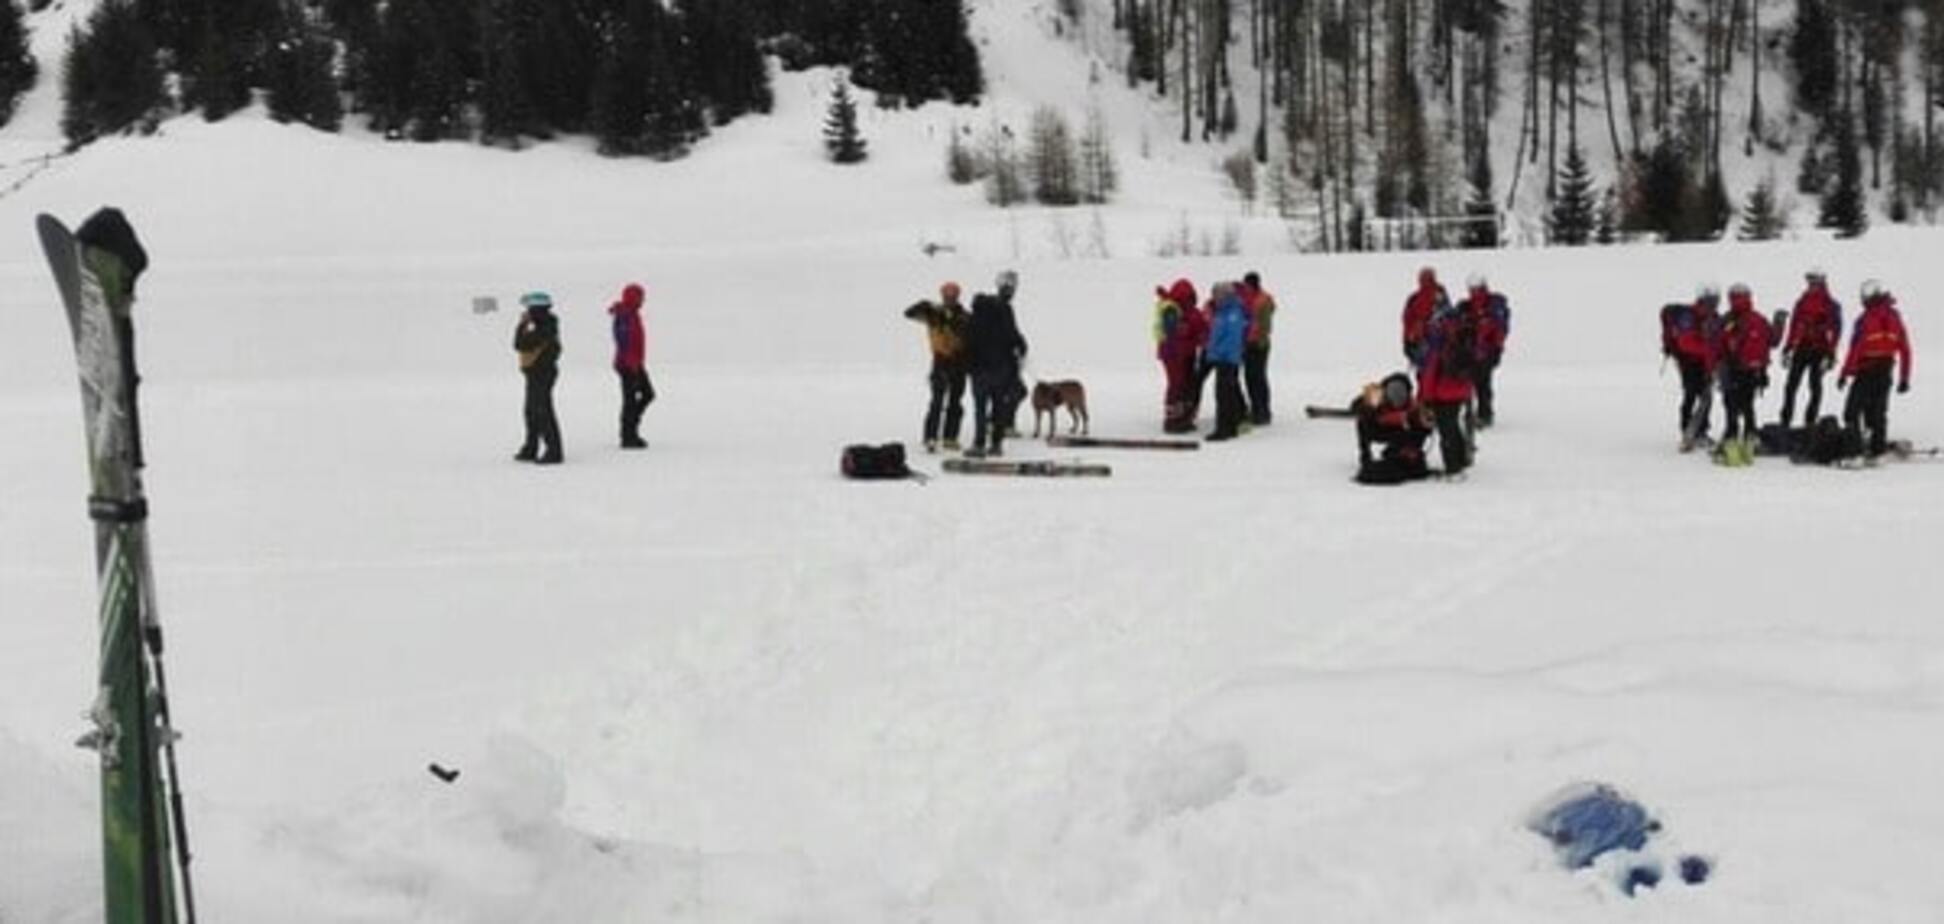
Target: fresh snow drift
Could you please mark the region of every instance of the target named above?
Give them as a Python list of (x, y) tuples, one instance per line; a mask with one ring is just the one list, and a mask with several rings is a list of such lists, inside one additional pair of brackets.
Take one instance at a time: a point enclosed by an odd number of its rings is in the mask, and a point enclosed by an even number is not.
[[(1730, 473), (1674, 452), (1676, 382), (1658, 374), (1656, 310), (1703, 280), (1750, 282), (1761, 310), (1785, 306), (1814, 262), (1848, 304), (1868, 276), (1897, 291), (1920, 355), (1940, 342), (1936, 234), (1883, 229), (1856, 243), (1294, 257), (1275, 221), (1244, 220), (1244, 255), (1187, 260), (1146, 257), (1188, 201), (1232, 209), (1127, 147), (1128, 201), (1102, 211), (1113, 259), (1059, 261), (1045, 210), (996, 211), (941, 180), (939, 126), (981, 113), (865, 111), (874, 159), (853, 171), (820, 160), (821, 83), (812, 75), (782, 78), (776, 116), (729, 126), (681, 164), (613, 163), (565, 142), (519, 153), (319, 135), (246, 117), (92, 145), (0, 200), (0, 319), (0, 921), (99, 919), (94, 765), (70, 745), (93, 694), (94, 591), (71, 352), (28, 219), (44, 210), (75, 221), (104, 202), (127, 210), (154, 258), (138, 297), (154, 552), (202, 908), (209, 921), (1338, 921), (1931, 922), (1944, 899), (1929, 859), (1944, 853), (1944, 629), (1931, 613), (1943, 590), (1944, 470), (1921, 462), (1848, 473), (1769, 462)], [(924, 400), (924, 338), (898, 311), (948, 277), (979, 291), (1016, 266), (1031, 377), (1085, 381), (1098, 435), (1158, 435), (1162, 381), (1147, 330), (1155, 285), (1259, 272), (1280, 301), (1273, 427), (1193, 453), (1116, 453), (1009, 442), (1019, 457), (1111, 461), (1113, 478), (847, 484), (833, 466), (843, 444), (916, 438)], [(1300, 415), (1398, 366), (1397, 310), (1421, 262), (1453, 280), (1480, 268), (1516, 311), (1499, 412), (1467, 484), (1360, 489), (1347, 425)], [(1629, 900), (1598, 871), (1566, 873), (1523, 820), (1545, 795), (1580, 780), (1610, 780), (1651, 805), (1676, 842), (1718, 863), (1706, 885), (1667, 884)], [(509, 312), (473, 315), (472, 298), (552, 291), (567, 344), (558, 393), (568, 464), (539, 471), (510, 461), (521, 423)], [(604, 307), (632, 279), (647, 285), (650, 450), (619, 452)], [(1943, 408), (1921, 355), (1913, 391), (1892, 403), (1891, 428), (1923, 445), (1944, 440)], [(925, 240), (951, 240), (957, 253), (924, 258)]]

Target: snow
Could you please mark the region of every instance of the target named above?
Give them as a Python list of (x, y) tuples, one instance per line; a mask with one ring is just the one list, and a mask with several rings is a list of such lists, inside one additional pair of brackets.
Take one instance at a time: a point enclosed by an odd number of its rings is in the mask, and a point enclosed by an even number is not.
[[(1127, 197), (1103, 211), (1112, 259), (1059, 260), (1046, 210), (994, 211), (941, 179), (944, 127), (985, 123), (987, 110), (866, 111), (873, 161), (858, 170), (824, 164), (816, 147), (827, 73), (781, 77), (776, 116), (731, 125), (679, 164), (608, 161), (571, 142), (514, 152), (323, 135), (246, 115), (215, 125), (179, 118), (153, 138), (104, 140), (0, 198), (0, 319), (0, 870), (0, 922), (98, 920), (94, 765), (71, 745), (92, 692), (95, 593), (71, 355), (28, 218), (43, 210), (76, 222), (103, 202), (126, 208), (152, 253), (139, 311), (154, 551), (202, 910), (207, 919), (308, 922), (685, 921), (1469, 921), (1930, 922), (1944, 902), (1930, 859), (1944, 852), (1944, 630), (1933, 617), (1944, 484), (1926, 463), (1847, 473), (1768, 462), (1732, 473), (1673, 452), (1676, 382), (1657, 371), (1655, 311), (1702, 280), (1750, 282), (1764, 311), (1787, 304), (1807, 263), (1826, 266), (1845, 301), (1872, 275), (1896, 290), (1921, 352), (1944, 294), (1935, 232), (1880, 228), (1862, 241), (1335, 257), (1291, 255), (1278, 222), (1241, 217), (1191, 147), (1138, 156), (1138, 125), (1119, 119)], [(1053, 483), (941, 477), (926, 485), (845, 483), (834, 469), (844, 443), (915, 438), (923, 399), (923, 335), (896, 313), (948, 277), (978, 289), (1016, 265), (1032, 377), (1084, 379), (1099, 434), (1153, 433), (1162, 389), (1147, 330), (1153, 287), (1185, 273), (1203, 284), (1256, 267), (1281, 300), (1274, 427), (1190, 454), (1100, 453), (1113, 478)], [(1353, 440), (1342, 422), (1302, 420), (1302, 403), (1335, 403), (1397, 364), (1396, 311), (1420, 262), (1455, 280), (1476, 267), (1510, 295), (1516, 317), (1500, 412), (1469, 482), (1378, 491), (1350, 485)], [(1713, 859), (1715, 878), (1625, 898), (1603, 870), (1565, 873), (1523, 820), (1549, 794), (1586, 779), (1618, 784), (1666, 822), (1670, 848)], [(509, 314), (473, 315), (472, 297), (552, 290), (568, 344), (559, 398), (569, 464), (541, 470), (510, 462), (520, 423)], [(620, 453), (603, 307), (629, 279), (648, 285), (651, 450)], [(993, 40), (1045, 41), (1003, 66), (998, 107), (1021, 112), (1083, 70), (1031, 20), (986, 19)], [(1183, 215), (1244, 228), (1242, 255), (1163, 259), (1148, 255)], [(1936, 444), (1944, 409), (1923, 370), (1890, 414), (1898, 434)], [(26, 120), (0, 134), (9, 152), (54, 136)], [(1018, 440), (1021, 455), (1072, 457)]]

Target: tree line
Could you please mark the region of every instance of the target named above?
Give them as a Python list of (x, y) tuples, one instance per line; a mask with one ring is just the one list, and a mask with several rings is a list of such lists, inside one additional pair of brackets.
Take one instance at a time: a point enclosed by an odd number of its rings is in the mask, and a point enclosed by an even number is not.
[[(274, 118), (334, 132), (351, 117), (392, 138), (426, 141), (464, 139), (509, 146), (562, 135), (593, 136), (605, 154), (680, 157), (712, 128), (773, 105), (767, 56), (795, 68), (823, 65), (847, 66), (853, 82), (877, 91), (880, 106), (916, 105), (929, 100), (977, 101), (984, 82), (960, 0), (105, 0), (70, 38), (61, 76), (67, 101), (62, 127), (75, 145), (190, 111), (218, 121), (261, 97)], [(16, 78), (7, 42), (19, 30), (21, 13), (12, 0), (0, 0), (0, 115), (34, 77)]]
[[(1799, 145), (1805, 153), (1796, 188), (1823, 198), (1821, 221), (1856, 233), (1865, 222), (1863, 183), (1878, 191), (1894, 221), (1935, 210), (1944, 191), (1944, 159), (1935, 122), (1944, 70), (1944, 0), (1534, 0), (1518, 5), (1488, 0), (1111, 0), (1113, 24), (1125, 38), (1127, 81), (1148, 85), (1179, 106), (1181, 140), (1230, 143), (1244, 110), (1254, 109), (1256, 132), (1246, 143), (1258, 164), (1283, 151), (1270, 185), (1293, 197), (1306, 188), (1321, 219), (1321, 244), (1330, 249), (1359, 248), (1366, 218), (1475, 215), (1485, 219), (1514, 206), (1526, 172), (1543, 176), (1544, 212), (1562, 222), (1568, 243), (1599, 236), (1601, 226), (1691, 240), (1719, 235), (1736, 213), (1722, 182), (1723, 155)], [(1494, 128), (1516, 127), (1513, 160), (1493, 162)], [(1595, 145), (1610, 149), (1613, 176), (1591, 177), (1585, 158)], [(1496, 241), (1496, 228), (1471, 224), (1447, 243)], [(1792, 99), (1764, 98), (1764, 77), (1783, 76)], [(1746, 119), (1729, 120), (1730, 103), (1746, 106)], [(1245, 59), (1254, 87), (1236, 78)]]

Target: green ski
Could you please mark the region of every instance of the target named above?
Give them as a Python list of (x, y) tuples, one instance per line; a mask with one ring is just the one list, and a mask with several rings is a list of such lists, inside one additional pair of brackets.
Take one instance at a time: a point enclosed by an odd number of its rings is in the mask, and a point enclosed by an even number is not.
[(95, 550), (100, 588), (98, 694), (90, 713), (94, 727), (77, 743), (98, 753), (101, 767), (105, 914), (107, 924), (193, 924), (195, 919), (184, 814), (162, 663), (162, 634), (157, 618), (146, 528), (148, 510), (140, 473), (143, 463), (136, 391), (138, 382), (131, 315), (135, 283), (148, 261), (131, 227), (117, 209), (101, 209), (73, 234), (57, 219), (41, 214), (36, 225), (68, 317), (78, 363), (90, 470), (89, 514), (95, 524)]

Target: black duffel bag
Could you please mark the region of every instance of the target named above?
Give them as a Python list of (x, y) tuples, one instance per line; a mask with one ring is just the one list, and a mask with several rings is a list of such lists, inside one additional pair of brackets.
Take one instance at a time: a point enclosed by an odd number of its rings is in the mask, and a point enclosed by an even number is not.
[(876, 446), (861, 444), (847, 446), (841, 455), (840, 469), (844, 476), (854, 479), (877, 480), (910, 478), (913, 473), (907, 465), (904, 445), (900, 443), (888, 443)]

